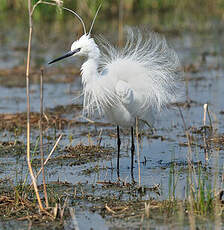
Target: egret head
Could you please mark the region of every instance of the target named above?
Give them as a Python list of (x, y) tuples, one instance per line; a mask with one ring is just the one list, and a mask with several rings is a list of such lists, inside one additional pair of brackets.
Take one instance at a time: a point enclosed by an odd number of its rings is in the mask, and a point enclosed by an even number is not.
[(81, 56), (89, 58), (97, 58), (99, 55), (99, 50), (93, 38), (88, 34), (85, 34), (81, 36), (79, 40), (74, 41), (71, 47), (71, 52), (74, 52), (73, 56)]
[(71, 47), (71, 51), (68, 52), (64, 55), (49, 62), (48, 64), (51, 64), (58, 61), (71, 56), (82, 56), (84, 57), (97, 59), (98, 58), (100, 53), (98, 48), (93, 38), (91, 38), (89, 34), (83, 34), (78, 40), (74, 41)]
[(71, 47), (71, 51), (68, 52), (64, 55), (49, 62), (48, 64), (51, 64), (58, 61), (71, 56), (84, 56), (84, 57), (97, 59), (99, 57), (100, 53), (100, 52), (93, 38), (92, 39), (90, 35), (95, 21), (95, 20), (101, 6), (101, 3), (100, 6), (99, 6), (92, 22), (90, 29), (88, 33), (86, 32), (86, 28), (84, 23), (81, 17), (75, 12), (70, 9), (64, 7), (62, 8), (72, 13), (79, 19), (82, 24), (84, 33), (78, 40), (74, 41)]

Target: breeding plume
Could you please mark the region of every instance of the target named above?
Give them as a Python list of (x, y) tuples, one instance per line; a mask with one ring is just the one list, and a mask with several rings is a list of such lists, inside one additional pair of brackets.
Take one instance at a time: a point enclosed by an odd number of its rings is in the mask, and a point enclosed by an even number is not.
[(126, 34), (127, 40), (125, 46), (120, 49), (116, 48), (104, 39), (101, 38), (97, 44), (90, 34), (97, 14), (96, 14), (92, 23), (90, 31), (87, 34), (85, 26), (81, 18), (74, 12), (83, 25), (84, 33), (78, 40), (74, 41), (69, 52), (63, 56), (48, 63), (50, 64), (70, 56), (84, 56), (86, 59), (81, 68), (84, 100), (83, 105), (83, 113), (90, 116), (97, 112), (101, 115), (105, 116), (109, 121), (117, 126), (118, 149), (117, 168), (117, 173), (119, 178), (119, 165), (120, 147), (119, 126), (131, 129), (132, 144), (131, 147), (131, 171), (133, 177), (134, 141), (133, 129), (136, 125), (136, 119), (140, 128), (142, 128), (146, 125), (151, 126), (154, 114), (170, 103), (176, 101), (180, 69), (180, 63), (175, 51), (168, 46), (165, 38), (153, 32), (149, 32), (128, 28)]

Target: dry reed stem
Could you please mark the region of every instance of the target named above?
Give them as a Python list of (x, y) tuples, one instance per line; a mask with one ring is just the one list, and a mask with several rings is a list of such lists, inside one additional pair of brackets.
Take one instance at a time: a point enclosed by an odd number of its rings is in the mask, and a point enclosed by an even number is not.
[(58, 5), (56, 1), (52, 2), (42, 1), (44, 0), (40, 0), (36, 2), (33, 6), (31, 12), (31, 16), (32, 16), (36, 7), (41, 4), (44, 4), (56, 6), (60, 6), (59, 2)]
[[(46, 204), (47, 207), (48, 205), (45, 180), (44, 173), (44, 166), (47, 162), (52, 154), (62, 136), (62, 133), (61, 135), (58, 139), (56, 143), (45, 162), (43, 163), (41, 168), (36, 176), (35, 177), (32, 168), (30, 157), (30, 99), (29, 80), (30, 60), (31, 47), (32, 33), (32, 16), (35, 9), (39, 4), (45, 4), (57, 6), (58, 4), (52, 2), (48, 2), (40, 0), (35, 3), (31, 10), (31, 0), (28, 0), (29, 21), (29, 37), (28, 46), (27, 59), (26, 78), (27, 99), (27, 160), (30, 173), (32, 181), (37, 198), (39, 206), (42, 211), (44, 210), (42, 204), (39, 194), (37, 185), (36, 180), (36, 179), (42, 170), (43, 170), (44, 189)], [(42, 120), (43, 113), (41, 113), (41, 118)]]
[(181, 116), (182, 122), (183, 120), (184, 129), (188, 142), (188, 151), (189, 149), (188, 154), (189, 152), (188, 157), (188, 164), (193, 167), (191, 162), (192, 158), (192, 154), (191, 143), (190, 135), (187, 129), (185, 120), (182, 112), (180, 107), (178, 106), (179, 111)]
[(208, 105), (206, 104), (204, 104), (203, 109), (204, 107), (204, 112), (203, 123), (204, 127), (206, 124), (206, 117)]
[(193, 204), (192, 195), (190, 195), (190, 201), (189, 199), (190, 203), (189, 201), (190, 205), (190, 208), (188, 216), (189, 220), (190, 228), (191, 230), (195, 230), (196, 229), (195, 218), (193, 211)]
[(29, 222), (27, 230), (31, 230), (32, 225), (32, 221), (31, 220), (27, 221)]
[[(214, 172), (212, 180), (214, 184), (213, 185), (214, 197), (215, 201), (214, 206), (214, 213), (215, 225), (214, 229), (216, 230), (221, 229), (222, 223), (222, 217), (223, 209), (223, 205), (221, 205), (222, 201), (222, 196), (220, 196), (222, 192), (223, 184), (223, 178), (219, 178), (219, 176), (220, 170), (223, 172), (223, 167), (220, 169), (219, 166), (219, 156), (220, 152), (218, 148), (217, 150), (215, 147), (213, 154), (212, 160), (212, 164), (213, 172)], [(214, 130), (217, 130), (218, 128), (218, 123), (215, 122), (214, 125)], [(210, 117), (208, 110), (208, 117)], [(213, 126), (212, 129), (213, 131)], [(217, 183), (220, 182), (219, 184)], [(221, 192), (220, 190), (221, 188)], [(210, 122), (211, 124), (211, 121)], [(218, 194), (220, 195), (217, 195)]]
[[(222, 212), (220, 204), (220, 197), (216, 195), (215, 198), (214, 216), (215, 218), (215, 230), (216, 230), (220, 229), (222, 225), (221, 226), (222, 221), (221, 218)], [(215, 172), (213, 176), (214, 185), (214, 194), (216, 194), (220, 193), (219, 190), (218, 186), (219, 174), (219, 160), (218, 162), (219, 156), (219, 151), (216, 150), (215, 153), (215, 157), (212, 159), (215, 161), (213, 166), (215, 170)], [(222, 186), (221, 187), (222, 189)]]
[(148, 219), (150, 216), (150, 203), (147, 204), (147, 202), (145, 202), (145, 214)]
[(184, 130), (187, 137), (188, 143), (188, 164), (189, 174), (189, 178), (190, 194), (188, 198), (189, 199), (190, 207), (190, 211), (189, 218), (191, 229), (194, 229), (195, 227), (195, 221), (194, 217), (190, 217), (192, 211), (192, 216), (193, 214), (193, 200), (192, 193), (194, 190), (192, 180), (192, 176), (194, 176), (194, 180), (196, 184), (196, 187), (198, 187), (198, 183), (196, 178), (196, 174), (194, 166), (192, 163), (192, 155), (191, 142), (189, 133), (186, 126), (186, 122), (185, 122), (183, 114), (180, 107), (178, 107), (181, 117), (182, 120), (184, 125)]
[(26, 88), (27, 106), (27, 162), (30, 174), (34, 188), (38, 202), (40, 210), (44, 210), (43, 209), (42, 203), (40, 198), (38, 189), (35, 176), (34, 175), (31, 163), (30, 156), (30, 85), (29, 81), (30, 63), (31, 44), (32, 36), (32, 23), (31, 4), (31, 0), (28, 0), (29, 21), (29, 35), (28, 44), (27, 57), (26, 76)]
[(100, 132), (97, 138), (97, 143), (98, 141), (97, 146), (99, 146), (100, 147), (102, 139), (102, 135), (103, 129), (101, 127)]
[(207, 105), (207, 112), (208, 116), (211, 129), (212, 131), (213, 129), (213, 127), (210, 113)]
[(189, 92), (189, 77), (190, 76), (186, 75), (185, 80), (185, 85), (186, 99), (187, 103), (190, 103), (191, 99), (190, 101)]
[(41, 69), (40, 82), (40, 124), (39, 122), (40, 128), (40, 146), (41, 162), (42, 173), (43, 185), (45, 199), (45, 203), (47, 209), (49, 206), (47, 192), (45, 180), (44, 165), (44, 161), (43, 144), (43, 130), (42, 126), (43, 112), (43, 69)]
[[(60, 135), (52, 149), (48, 156), (44, 162), (43, 166), (45, 166), (53, 153), (55, 150), (59, 142), (63, 135), (64, 134), (60, 134)], [(36, 179), (38, 177), (41, 172), (43, 168), (41, 167), (37, 174), (36, 175)]]
[(208, 158), (208, 146), (206, 140), (206, 126), (205, 128), (206, 124), (206, 116), (208, 109), (208, 105), (206, 104), (205, 103), (203, 109), (204, 107), (204, 109), (203, 125), (204, 125), (203, 139), (204, 145), (204, 151), (206, 164), (207, 164), (209, 159)]
[(31, 14), (31, 18), (35, 9), (42, 1), (43, 0), (40, 0), (36, 2), (33, 6), (30, 14)]
[(105, 207), (107, 211), (113, 213), (111, 214), (116, 214), (116, 212), (110, 208), (107, 204), (106, 202)]
[(54, 6), (58, 6), (57, 5), (56, 3), (44, 1), (40, 0), (41, 1), (40, 4), (45, 4)]
[(70, 207), (69, 209), (71, 217), (73, 222), (73, 226), (75, 230), (79, 230), (77, 219), (76, 220), (74, 208)]
[(136, 116), (136, 133), (137, 147), (137, 154), (138, 166), (138, 170), (139, 184), (139, 188), (141, 185), (141, 178), (140, 163), (140, 158), (139, 143), (139, 138), (138, 123), (138, 119)]

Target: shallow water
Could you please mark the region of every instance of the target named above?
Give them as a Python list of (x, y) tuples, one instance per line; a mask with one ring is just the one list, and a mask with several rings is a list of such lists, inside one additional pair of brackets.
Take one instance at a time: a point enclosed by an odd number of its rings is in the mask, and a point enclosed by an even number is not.
[[(223, 114), (219, 111), (223, 111), (224, 85), (223, 50), (224, 32), (214, 28), (212, 32), (207, 31), (203, 32), (180, 31), (178, 35), (167, 34), (169, 43), (175, 48), (184, 66), (194, 65), (195, 71), (186, 71), (184, 76), (187, 81), (186, 85), (183, 89), (183, 96), (179, 102), (192, 101), (189, 107), (181, 107), (187, 128), (200, 128), (203, 124), (203, 104), (208, 103), (214, 127), (219, 135), (224, 132)], [(181, 145), (187, 142), (181, 117), (178, 108), (173, 108), (157, 115), (155, 124), (156, 132), (152, 135), (143, 135), (140, 144), (141, 180), (141, 185), (149, 188), (159, 184), (160, 190), (160, 195), (154, 192), (150, 192), (146, 196), (153, 197), (160, 200), (167, 199), (169, 195), (169, 180), (173, 165), (178, 176), (176, 191), (176, 197), (182, 199), (186, 196), (186, 182), (188, 174), (188, 147)], [(95, 119), (101, 123), (93, 124), (81, 117), (81, 109), (74, 109), (62, 114), (63, 118), (83, 122), (74, 127), (59, 129), (50, 128), (45, 131), (45, 136), (57, 137), (61, 132), (65, 134), (59, 144), (61, 149), (68, 145), (74, 146), (81, 143), (86, 145), (97, 144), (99, 134), (102, 130), (102, 137), (101, 146), (113, 148), (112, 153), (105, 158), (79, 165), (68, 165), (72, 162), (72, 158), (61, 164), (54, 163), (47, 165), (47, 179), (48, 183), (55, 181), (67, 182), (73, 185), (86, 182), (95, 185), (97, 181), (116, 181), (116, 138), (115, 126), (109, 124), (103, 119)], [(81, 60), (71, 59), (49, 67), (44, 64), (53, 57), (59, 56), (69, 49), (73, 35), (68, 33), (66, 26), (64, 34), (69, 36), (63, 36), (51, 28), (51, 33), (46, 34), (42, 37), (35, 31), (33, 41), (32, 66), (44, 66), (46, 72), (59, 68), (61, 73), (51, 76), (55, 81), (51, 80), (44, 84), (44, 106), (48, 111), (62, 105), (66, 108), (73, 103), (79, 105), (83, 102), (81, 97), (75, 100), (81, 89), (81, 79), (78, 75), (74, 76), (74, 80), (67, 82), (65, 77), (70, 74), (63, 71), (74, 66), (79, 68)], [(1, 50), (0, 61), (0, 68), (6, 70), (23, 64), (27, 52), (22, 48), (26, 47), (26, 35), (21, 33), (20, 28), (9, 33), (7, 27), (3, 27), (2, 33), (6, 39), (0, 39), (0, 46), (5, 48)], [(26, 97), (25, 84), (21, 84), (22, 76), (12, 75), (14, 85), (4, 85), (4, 81), (8, 76), (1, 74), (0, 99), (0, 113), (21, 113), (26, 111)], [(20, 156), (1, 153), (0, 160), (2, 167), (0, 173), (0, 179), (11, 178), (16, 185), (19, 180), (23, 181), (27, 173), (25, 154)], [(119, 226), (129, 226), (122, 222), (112, 222), (97, 213), (93, 213), (87, 208), (75, 207), (77, 222), (80, 229), (92, 228), (97, 229), (115, 229)], [(130, 170), (130, 138), (127, 131), (121, 133), (122, 139), (120, 169), (121, 180), (131, 181)], [(193, 148), (192, 161), (196, 164), (201, 161), (203, 166), (205, 162), (204, 150), (199, 146), (203, 144), (203, 137), (200, 133), (194, 135), (196, 144)], [(31, 86), (31, 111), (39, 112), (39, 84), (37, 80), (33, 80)], [(0, 134), (2, 141), (12, 141), (16, 139), (25, 142), (25, 131), (21, 131), (21, 135), (17, 136), (11, 131), (2, 130)], [(49, 152), (55, 141), (53, 137), (53, 140), (44, 140), (45, 151)], [(211, 151), (208, 166), (212, 168), (215, 163), (213, 156), (216, 151)], [(219, 152), (219, 167), (223, 166), (224, 155), (222, 148)], [(33, 144), (35, 144), (39, 131), (33, 129), (31, 135)], [(166, 225), (157, 222), (150, 224), (158, 229), (165, 229)], [(135, 162), (134, 177), (138, 182), (138, 171), (137, 162)], [(8, 229), (14, 229), (14, 222), (2, 223), (2, 227), (5, 223)], [(83, 173), (87, 170), (97, 166), (100, 170), (89, 173)], [(63, 152), (56, 150), (53, 157), (60, 156)], [(69, 219), (64, 229), (72, 229)], [(203, 52), (207, 52), (205, 60), (201, 60)], [(65, 79), (65, 82), (56, 80), (60, 78)], [(60, 26), (59, 32), (64, 31)], [(150, 132), (146, 130), (145, 134)]]

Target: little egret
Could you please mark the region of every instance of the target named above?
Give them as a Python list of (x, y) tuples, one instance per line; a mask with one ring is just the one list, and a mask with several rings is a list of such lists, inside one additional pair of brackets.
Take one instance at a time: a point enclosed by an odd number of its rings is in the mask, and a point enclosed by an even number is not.
[(69, 52), (64, 55), (49, 62), (50, 65), (55, 62), (71, 56), (84, 56), (86, 59), (81, 68), (84, 100), (83, 105), (83, 111), (90, 117), (96, 110), (100, 115), (104, 115), (109, 121), (117, 126), (117, 144), (118, 148), (117, 165), (117, 174), (119, 179), (119, 169), (120, 147), (121, 143), (120, 138), (119, 127), (127, 128), (131, 128), (131, 172), (133, 177), (134, 141), (134, 134), (133, 130), (136, 125), (136, 119), (138, 119), (138, 124), (140, 128), (152, 124), (155, 112), (160, 110), (168, 104), (175, 101), (177, 97), (180, 69), (180, 65), (178, 57), (175, 51), (168, 46), (165, 38), (153, 32), (142, 32), (141, 30), (128, 28), (126, 45), (122, 49), (118, 49), (111, 45), (106, 40), (101, 38), (99, 47), (91, 36), (91, 32), (98, 10), (88, 33), (86, 31), (85, 25), (80, 16), (73, 12), (77, 16), (81, 22), (83, 27), (84, 33), (78, 40), (74, 41)]

